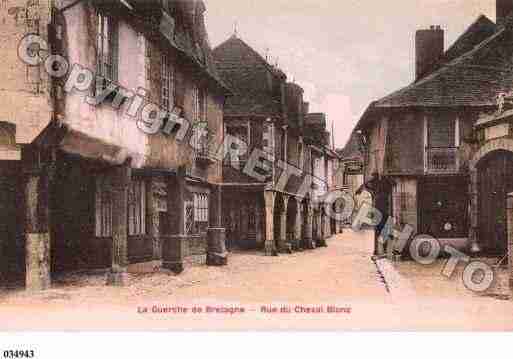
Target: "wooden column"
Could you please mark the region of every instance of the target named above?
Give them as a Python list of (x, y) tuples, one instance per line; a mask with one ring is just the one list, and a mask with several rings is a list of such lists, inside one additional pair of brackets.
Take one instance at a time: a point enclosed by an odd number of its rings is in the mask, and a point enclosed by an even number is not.
[(210, 225), (207, 231), (207, 265), (216, 266), (220, 266), (227, 265), (228, 261), (228, 253), (226, 249), (226, 229), (222, 227), (222, 189), (219, 185), (215, 187), (212, 193), (213, 200), (210, 202), (214, 204), (211, 213), (212, 213)]
[(51, 255), (50, 247), (51, 243), (49, 223), (49, 179), (47, 169), (28, 168), (26, 175), (25, 193), (26, 215), (26, 226), (25, 230), (26, 244), (26, 289), (30, 291), (37, 291), (49, 289), (51, 285)]
[(321, 219), (322, 219), (321, 211), (319, 210), (317, 210), (315, 214), (316, 225), (316, 229), (315, 238), (316, 246), (320, 246), (322, 239), (322, 234), (323, 232), (322, 227), (322, 223)]
[(22, 153), (23, 170), (25, 175), (25, 186), (24, 190), (25, 204), (25, 239), (26, 261), (26, 289), (30, 291), (37, 291), (49, 289), (51, 285), (51, 219), (50, 214), (51, 190), (56, 169), (56, 151), (50, 147), (44, 149), (31, 145), (23, 148)]
[(313, 222), (314, 210), (312, 206), (310, 201), (308, 201), (306, 205), (306, 215), (305, 228), (305, 232), (303, 235), (304, 247), (307, 249), (313, 249), (315, 248), (315, 244), (313, 236)]
[(480, 244), (479, 246), (478, 229), (479, 223), (478, 216), (478, 174), (476, 169), (471, 171), (470, 176), (469, 193), (470, 191), (470, 227), (469, 231), (470, 249), (471, 253), (477, 254), (481, 251)]
[(274, 210), (276, 194), (274, 191), (264, 190), (265, 210), (265, 227), (266, 225), (265, 242), (264, 246), (265, 248), (265, 254), (268, 256), (273, 256), (277, 254), (276, 246), (274, 236)]
[(302, 233), (303, 216), (301, 199), (297, 198), (295, 198), (296, 204), (296, 216), (295, 220), (294, 237), (293, 249), (295, 250), (299, 250), (300, 248), (300, 244)]
[(290, 197), (286, 195), (282, 195), (283, 199), (283, 205), (282, 212), (280, 216), (280, 228), (279, 251), (282, 253), (292, 253), (292, 246), (289, 242), (287, 236), (287, 218), (288, 204)]
[(256, 243), (258, 248), (261, 248), (264, 244), (265, 240), (264, 239), (264, 229), (262, 223), (262, 219), (265, 214), (259, 201), (258, 203), (258, 200), (255, 206), (255, 217), (256, 239)]
[(171, 233), (163, 239), (162, 247), (163, 267), (178, 274), (184, 271), (184, 262), (186, 254), (185, 212), (186, 170), (184, 166), (179, 168), (175, 177), (170, 177), (168, 184), (168, 214), (170, 217), (170, 229)]
[(506, 210), (507, 220), (507, 232), (508, 252), (508, 256), (509, 278), (509, 287), (512, 292), (513, 290), (513, 193), (509, 193), (507, 196), (507, 206)]
[(152, 239), (153, 251), (153, 260), (157, 261), (162, 259), (162, 255), (160, 235), (160, 221), (158, 207), (158, 202), (155, 196), (157, 183), (156, 178), (151, 178), (146, 181), (146, 210), (148, 234)]
[(321, 247), (326, 247), (327, 245), (326, 239), (328, 238), (328, 233), (327, 222), (327, 217), (324, 212), (323, 206), (321, 204), (321, 208), (319, 212), (320, 222), (320, 229), (319, 240), (318, 245)]
[(222, 220), (223, 216), (223, 212), (222, 199), (223, 193), (222, 186), (218, 184), (215, 188), (214, 194), (215, 208), (215, 212), (211, 222), (211, 227), (222, 228), (223, 226)]
[(112, 261), (111, 270), (107, 278), (107, 285), (118, 286), (123, 286), (127, 284), (128, 250), (128, 230), (127, 226), (128, 218), (128, 188), (131, 181), (131, 165), (129, 160), (124, 164), (111, 169), (112, 197)]

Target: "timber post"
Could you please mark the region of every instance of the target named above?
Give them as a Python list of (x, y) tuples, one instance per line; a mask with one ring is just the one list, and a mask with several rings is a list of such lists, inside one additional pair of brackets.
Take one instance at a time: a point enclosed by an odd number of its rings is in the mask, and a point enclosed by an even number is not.
[(128, 190), (131, 180), (131, 161), (129, 160), (122, 165), (111, 169), (112, 187), (112, 260), (111, 270), (107, 277), (107, 285), (116, 286), (123, 286), (127, 284), (128, 276), (127, 272), (128, 262), (128, 230), (127, 226), (128, 208)]

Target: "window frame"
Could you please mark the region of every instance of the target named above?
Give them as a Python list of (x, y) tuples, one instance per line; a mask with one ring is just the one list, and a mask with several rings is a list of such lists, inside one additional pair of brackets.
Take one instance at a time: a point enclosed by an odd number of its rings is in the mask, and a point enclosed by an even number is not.
[(298, 161), (298, 168), (301, 170), (303, 170), (304, 166), (304, 144), (302, 140), (301, 140), (297, 143)]
[(162, 63), (161, 64), (161, 106), (165, 109), (169, 111), (173, 109), (175, 105), (176, 101), (176, 70), (174, 65), (169, 55), (163, 54), (161, 58)]
[[(426, 144), (426, 148), (456, 148), (460, 146), (459, 139), (459, 120), (457, 117), (448, 119), (446, 118), (435, 118), (431, 117), (426, 119), (426, 125), (425, 129), (426, 133), (425, 136)], [(448, 145), (440, 146), (433, 146), (432, 143), (433, 139), (432, 135), (436, 132), (435, 128), (440, 129), (446, 129), (449, 125), (449, 121), (452, 121), (452, 128), (453, 130), (449, 137), (453, 137)], [(441, 121), (445, 122), (445, 126), (435, 127), (432, 126), (435, 121)]]
[(201, 192), (192, 192), (192, 200), (187, 202), (192, 208), (192, 222), (187, 227), (187, 212), (185, 215), (186, 224), (186, 228), (187, 234), (192, 235), (197, 235), (203, 233), (208, 228), (209, 224), (209, 203), (210, 197), (209, 193)]
[[(118, 57), (119, 47), (118, 41), (119, 33), (119, 24), (113, 17), (98, 10), (96, 19), (97, 21), (97, 34), (96, 43), (97, 49), (96, 74), (107, 81), (114, 82), (118, 82), (118, 67), (119, 55)], [(102, 84), (102, 88), (104, 88), (106, 84)]]

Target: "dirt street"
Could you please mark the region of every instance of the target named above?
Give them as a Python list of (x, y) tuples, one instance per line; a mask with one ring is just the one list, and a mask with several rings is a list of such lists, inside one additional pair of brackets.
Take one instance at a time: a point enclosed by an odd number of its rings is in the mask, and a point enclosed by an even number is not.
[(494, 330), (513, 329), (513, 302), (490, 297), (479, 296), (460, 287), (457, 276), (450, 279), (440, 278), (432, 268), (420, 268), (413, 262), (396, 266), (401, 285), (393, 285), (390, 293), (370, 258), (373, 244), (371, 232), (354, 233), (348, 230), (343, 234), (328, 240), (329, 247), (276, 257), (266, 257), (257, 252), (233, 253), (227, 268), (195, 267), (178, 276), (165, 273), (132, 276), (129, 287), (115, 288), (105, 286), (105, 274), (68, 276), (55, 281), (53, 288), (43, 293), (27, 293), (23, 291), (1, 292), (0, 297), (0, 314), (3, 330), (29, 329), (34, 330), (189, 330), (280, 329), (313, 330), (333, 329), (348, 330), (430, 330), (434, 329), (457, 330)]

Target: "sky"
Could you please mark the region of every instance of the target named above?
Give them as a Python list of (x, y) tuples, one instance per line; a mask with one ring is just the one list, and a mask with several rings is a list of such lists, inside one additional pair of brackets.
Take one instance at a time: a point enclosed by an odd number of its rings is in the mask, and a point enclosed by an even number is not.
[(305, 101), (310, 101), (310, 111), (327, 113), (329, 130), (334, 123), (336, 148), (343, 147), (360, 116), (371, 102), (411, 83), (414, 76), (414, 31), (438, 24), (445, 30), (445, 44), (447, 49), (482, 13), (495, 22), (495, 0), (264, 0), (204, 0), (207, 7), (206, 18), (210, 41), (214, 48), (232, 35), (236, 24), (238, 36), (265, 57), (267, 50), (273, 64), (277, 64), (288, 76), (288, 81), (293, 81), (305, 88)]

